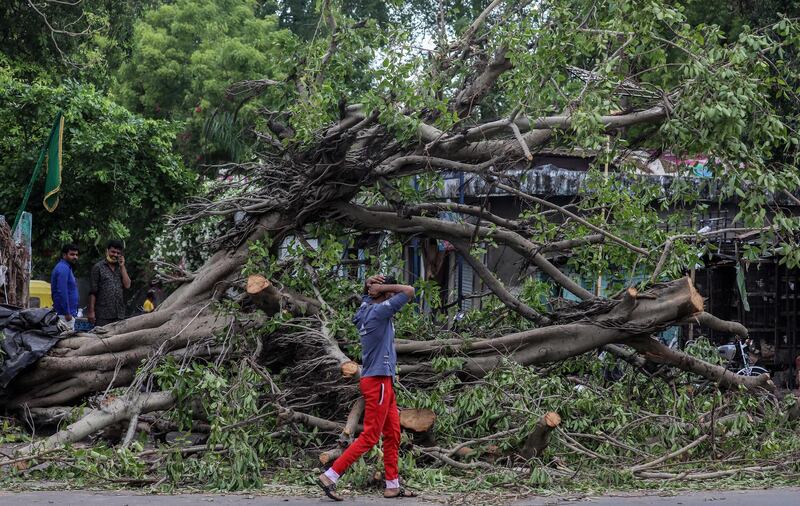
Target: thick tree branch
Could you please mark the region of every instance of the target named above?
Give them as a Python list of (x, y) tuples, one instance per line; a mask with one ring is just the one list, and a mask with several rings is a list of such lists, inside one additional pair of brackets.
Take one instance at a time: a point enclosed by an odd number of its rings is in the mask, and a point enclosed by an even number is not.
[(559, 252), (572, 250), (578, 247), (584, 246), (592, 244), (597, 244), (605, 242), (606, 236), (602, 234), (592, 234), (581, 238), (571, 239), (551, 242), (545, 245), (543, 245), (540, 251), (543, 253)]
[(431, 170), (432, 168), (441, 169), (447, 169), (457, 171), (469, 171), (471, 172), (484, 170), (491, 166), (492, 161), (485, 162), (480, 164), (470, 164), (442, 158), (418, 155), (407, 155), (393, 160), (387, 165), (381, 166), (372, 172), (380, 176), (390, 176), (397, 177)]
[(714, 365), (691, 356), (683, 352), (669, 348), (659, 341), (650, 337), (642, 336), (627, 342), (635, 349), (643, 354), (646, 359), (658, 363), (667, 364), (699, 375), (713, 380), (724, 388), (737, 388), (740, 384), (751, 390), (764, 390), (770, 392), (775, 392), (775, 386), (767, 373), (759, 376), (741, 376), (720, 366)]
[(403, 212), (408, 215), (415, 215), (420, 214), (425, 211), (431, 211), (436, 212), (443, 211), (447, 211), (479, 217), (483, 220), (511, 230), (519, 230), (525, 228), (524, 225), (517, 221), (503, 218), (481, 208), (476, 206), (449, 202), (437, 202), (435, 203), (424, 203), (406, 207)]
[(548, 318), (544, 317), (533, 309), (525, 304), (516, 297), (512, 295), (486, 266), (471, 254), (468, 243), (461, 241), (456, 241), (453, 244), (462, 256), (492, 292), (507, 306), (525, 318), (537, 323), (546, 325), (550, 323)]
[(729, 321), (723, 320), (707, 312), (704, 312), (692, 317), (691, 321), (695, 322), (702, 326), (710, 329), (728, 334), (733, 334), (744, 339), (747, 338), (749, 333), (747, 328), (739, 322)]
[(476, 18), (463, 34), (456, 48), (463, 48), (471, 43), (478, 29), (483, 25), (487, 18), (504, 0), (493, 0)]
[[(637, 111), (625, 114), (601, 116), (599, 122), (605, 126), (607, 130), (611, 130), (628, 127), (635, 125), (663, 121), (666, 117), (667, 111), (664, 106), (656, 106), (641, 111)], [(542, 129), (568, 129), (572, 127), (573, 119), (570, 115), (560, 115), (556, 116), (542, 117), (533, 120), (522, 118), (518, 123), (521, 129), (531, 130)]]
[(660, 286), (647, 294), (628, 294), (634, 300), (632, 305), (625, 304), (625, 299), (608, 312), (593, 316), (587, 316), (573, 323), (559, 324), (525, 331), (494, 338), (475, 341), (456, 339), (429, 341), (401, 341), (396, 344), (396, 351), (401, 356), (406, 355), (469, 354), (465, 368), (472, 373), (485, 372), (498, 366), (502, 361), (502, 354), (524, 365), (562, 360), (608, 344), (623, 342), (683, 320), (688, 316), (702, 311), (702, 300), (687, 277), (673, 282)]
[(460, 118), (468, 116), (475, 105), (479, 104), (482, 99), (491, 89), (503, 73), (512, 68), (512, 64), (510, 60), (506, 55), (507, 51), (507, 47), (503, 46), (496, 50), (492, 58), (486, 65), (482, 73), (475, 78), (471, 83), (456, 96), (452, 105), (453, 110), (457, 113)]
[(79, 420), (40, 443), (33, 444), (26, 448), (25, 453), (29, 454), (54, 449), (66, 444), (79, 441), (107, 426), (131, 418), (136, 414), (169, 409), (175, 402), (175, 396), (170, 392), (159, 392), (147, 394), (141, 394), (137, 392), (131, 397), (126, 396), (118, 398), (108, 405), (91, 411)]

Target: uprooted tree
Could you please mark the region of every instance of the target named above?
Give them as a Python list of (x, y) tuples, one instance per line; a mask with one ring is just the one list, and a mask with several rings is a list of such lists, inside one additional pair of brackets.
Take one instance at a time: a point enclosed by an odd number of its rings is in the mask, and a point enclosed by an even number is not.
[[(11, 385), (7, 407), (46, 417), (89, 396), (128, 386), (127, 393), (94, 410), (45, 442), (47, 448), (78, 440), (112, 423), (127, 422), (129, 443), (141, 415), (178, 404), (192, 418), (208, 421), (211, 414), (197, 406), (199, 390), (179, 381), (202, 363), (257, 377), (266, 390), (256, 403), (269, 405), (276, 423), (298, 423), (341, 434), (343, 446), (358, 432), (357, 338), (346, 325), (360, 281), (339, 275), (356, 261), (343, 255), (343, 245), (371, 231), (390, 232), (369, 269), (402, 269), (398, 251), (406, 237), (448, 240), (481, 280), (492, 322), (454, 330), (436, 314), (407, 316), (418, 328), (397, 340), (399, 380), (408, 390), (436, 388), (442, 381), (479, 379), (506, 367), (552, 365), (600, 348), (626, 362), (650, 381), (669, 384), (684, 372), (722, 388), (769, 400), (776, 392), (769, 376), (742, 377), (715, 363), (666, 346), (651, 336), (667, 327), (689, 322), (746, 336), (747, 329), (704, 312), (703, 298), (685, 274), (711, 239), (727, 233), (758, 232), (759, 242), (748, 246), (756, 256), (776, 250), (795, 263), (796, 223), (778, 203), (797, 190), (795, 118), (778, 114), (771, 101), (777, 95), (794, 99), (797, 80), (783, 56), (795, 50), (800, 32), (794, 20), (746, 32), (730, 43), (712, 26), (689, 26), (679, 10), (657, 1), (591, 2), (587, 1), (505, 2), (494, 0), (463, 30), (457, 33), (442, 20), (431, 50), (416, 49), (421, 42), (400, 29), (384, 34), (338, 13), (333, 2), (322, 3), (321, 22), (327, 29), (325, 43), (313, 42), (285, 81), (256, 80), (232, 84), (228, 94), (235, 107), (262, 100), (262, 120), (245, 135), (258, 146), (254, 161), (227, 166), (210, 194), (189, 204), (171, 222), (176, 227), (208, 219), (218, 224), (217, 252), (196, 272), (169, 272), (177, 287), (155, 312), (65, 339)], [(688, 216), (698, 205), (695, 185), (653, 186), (634, 175), (632, 152), (706, 153), (723, 196), (740, 198), (738, 229), (702, 233), (674, 222), (670, 232), (661, 226), (667, 215)], [(538, 155), (554, 152), (590, 153), (597, 167), (587, 178), (579, 199), (559, 205), (525, 191), (524, 175)], [(468, 204), (445, 202), (439, 191), (444, 175), (460, 172), (486, 195), (499, 191), (517, 197), (522, 211), (517, 217), (495, 215), (487, 199)], [(508, 247), (525, 261), (525, 276), (538, 277), (533, 296), (507, 286), (480, 260), (483, 249)], [(517, 426), (497, 436), (520, 432), (526, 457), (542, 456), (550, 431), (558, 431), (563, 415), (541, 412), (530, 421), (530, 435)], [(614, 270), (646, 274), (645, 280), (606, 299), (583, 287), (576, 278)], [(425, 454), (451, 465), (469, 448), (439, 449), (427, 441)], [(434, 423), (429, 412), (409, 413), (404, 427), (419, 435)], [(540, 301), (554, 287), (564, 289), (583, 301)], [(564, 433), (569, 447), (586, 455), (598, 455)], [(430, 301), (437, 289), (424, 279), (418, 288)], [(238, 382), (223, 385), (236, 395)], [(652, 462), (632, 471), (646, 474)], [(226, 421), (220, 429), (240, 426)]]

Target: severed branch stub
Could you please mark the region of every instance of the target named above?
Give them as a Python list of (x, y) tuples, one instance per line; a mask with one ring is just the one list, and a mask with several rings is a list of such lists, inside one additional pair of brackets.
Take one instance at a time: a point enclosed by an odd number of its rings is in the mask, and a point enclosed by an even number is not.
[(298, 294), (287, 289), (279, 290), (272, 282), (262, 275), (249, 275), (246, 282), (246, 292), (253, 304), (269, 315), (273, 315), (285, 309), (297, 316), (318, 314), (320, 308), (320, 302), (310, 297)]
[(338, 439), (338, 445), (334, 448), (320, 454), (319, 459), (320, 463), (326, 467), (333, 463), (353, 441), (355, 436), (362, 428), (359, 422), (363, 414), (365, 403), (364, 397), (360, 397), (354, 404), (350, 411), (344, 428)]
[(322, 465), (326, 467), (330, 466), (334, 461), (342, 455), (344, 448), (340, 446), (326, 451), (320, 454), (319, 460)]
[(404, 429), (419, 433), (431, 431), (436, 419), (436, 414), (430, 409), (402, 409), (400, 412), (400, 424)]
[(352, 442), (359, 427), (359, 422), (363, 415), (365, 407), (365, 399), (361, 396), (354, 404), (349, 414), (343, 431), (339, 439), (340, 446), (344, 447), (349, 446)]
[(351, 361), (346, 361), (341, 365), (341, 369), (343, 377), (348, 378), (358, 378), (360, 371), (360, 367), (357, 362)]
[(254, 304), (268, 314), (274, 314), (280, 311), (280, 293), (274, 285), (265, 277), (261, 275), (251, 275), (247, 277), (246, 288), (246, 292)]
[(437, 415), (430, 409), (400, 409), (400, 424), (402, 429), (411, 433), (414, 443), (426, 446), (435, 446), (435, 437), (433, 429)]
[(522, 456), (526, 459), (530, 459), (536, 457), (541, 457), (548, 445), (550, 432), (554, 429), (559, 426), (561, 422), (561, 418), (559, 414), (555, 412), (548, 412), (538, 420), (533, 431), (529, 434), (521, 451)]

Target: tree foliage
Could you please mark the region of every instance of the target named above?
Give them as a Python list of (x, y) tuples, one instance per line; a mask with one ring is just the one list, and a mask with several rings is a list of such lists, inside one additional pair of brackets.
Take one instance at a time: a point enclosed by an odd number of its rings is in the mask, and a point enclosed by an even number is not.
[[(276, 134), (283, 145), (302, 146), (317, 142), (320, 125), (335, 125), (341, 118), (343, 104), (356, 104), (365, 116), (372, 114), (408, 153), (426, 153), (433, 158), (477, 162), (499, 157), (507, 167), (519, 162), (525, 154), (509, 128), (495, 124), (487, 131), (481, 125), (511, 117), (522, 118), (520, 125), (529, 128), (541, 118), (546, 128), (525, 133), (529, 150), (578, 147), (597, 154), (598, 167), (609, 160), (625, 168), (627, 151), (644, 148), (657, 152), (708, 156), (723, 198), (741, 198), (741, 210), (736, 220), (749, 227), (769, 227), (760, 246), (747, 252), (752, 257), (776, 251), (786, 254), (791, 265), (797, 265), (794, 231), (798, 223), (769, 196), (797, 189), (798, 123), (796, 108), (781, 107), (776, 98), (797, 102), (798, 73), (792, 55), (798, 41), (796, 20), (777, 18), (772, 25), (756, 29), (744, 28), (735, 40), (728, 40), (717, 25), (692, 24), (681, 5), (651, 1), (591, 2), (574, 0), (536, 3), (514, 2), (487, 10), (482, 25), (471, 27), (445, 15), (443, 37), (432, 50), (423, 47), (412, 22), (397, 24), (376, 37), (345, 14), (338, 13), (334, 52), (326, 51), (327, 44), (309, 44), (301, 48), (304, 70), (270, 86), (264, 98), (270, 110), (286, 110), (289, 129)], [(657, 248), (666, 238), (656, 225), (644, 237), (625, 220), (608, 218), (646, 214), (654, 226), (662, 210), (697, 198), (690, 187), (666, 197), (645, 189), (634, 199), (609, 187), (608, 200), (600, 207), (590, 191), (578, 206), (590, 210), (588, 220), (622, 237), (635, 238), (646, 247)], [(434, 173), (428, 187), (418, 179), (397, 180), (396, 189), (405, 200), (423, 202), (439, 183)], [(586, 229), (575, 223), (557, 229), (563, 236), (582, 236)], [(618, 119), (638, 111), (656, 113), (651, 119)], [(375, 59), (366, 66), (353, 54)], [(619, 257), (613, 244), (603, 254)], [(626, 123), (624, 128), (609, 127), (614, 122)], [(476, 143), (485, 130), (488, 141)], [(471, 5), (472, 13), (485, 5)], [(654, 268), (657, 257), (646, 260)], [(537, 240), (552, 240), (546, 233)]]
[(45, 0), (9, 0), (0, 4), (0, 51), (17, 64), (26, 78), (45, 73), (53, 77), (70, 77), (105, 88), (122, 62), (127, 56), (134, 24), (144, 11), (161, 3), (161, 0), (144, 0), (133, 2), (120, 2), (112, 0), (84, 0), (77, 2), (68, 2)]
[[(121, 102), (132, 110), (151, 117), (187, 120), (187, 129), (180, 142), (191, 152), (204, 145), (201, 132), (203, 124), (217, 107), (245, 115), (250, 109), (239, 111), (240, 104), (224, 93), (231, 82), (255, 79), (285, 79), (293, 63), (295, 40), (289, 30), (281, 30), (275, 17), (258, 18), (254, 12), (255, 2), (251, 0), (206, 0), (198, 1), (181, 0), (150, 11), (135, 25), (130, 58), (120, 68), (116, 93)], [(214, 145), (205, 144), (213, 155)]]
[[(276, 15), (281, 27), (289, 29), (300, 38), (307, 41), (325, 35), (328, 28), (320, 22), (319, 9), (320, 2), (313, 0), (259, 0), (257, 12), (264, 16)], [(340, 5), (342, 12), (348, 13), (353, 19), (362, 20), (370, 19), (376, 21), (379, 25), (384, 26), (390, 21), (394, 5), (402, 2), (373, 0), (343, 0)]]
[(729, 39), (733, 40), (741, 33), (749, 29), (765, 27), (773, 24), (783, 17), (796, 18), (800, 13), (800, 3), (796, 0), (741, 0), (732, 2), (721, 0), (702, 1), (698, 0), (684, 0), (676, 3), (685, 7), (685, 13), (689, 22), (695, 25), (700, 24), (715, 25), (719, 26)]

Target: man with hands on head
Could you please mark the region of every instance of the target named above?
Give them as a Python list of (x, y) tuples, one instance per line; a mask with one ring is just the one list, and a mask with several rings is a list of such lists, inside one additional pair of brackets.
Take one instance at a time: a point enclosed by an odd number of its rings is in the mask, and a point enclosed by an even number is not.
[(415, 497), (414, 493), (400, 487), (398, 461), (400, 434), (400, 422), (393, 385), (397, 360), (394, 343), (395, 332), (392, 317), (414, 297), (414, 287), (400, 284), (391, 276), (375, 275), (366, 279), (365, 288), (367, 293), (352, 320), (359, 330), (362, 348), (362, 368), (359, 388), (365, 400), (364, 430), (327, 471), (318, 477), (317, 482), (327, 496), (336, 501), (343, 501), (342, 497), (336, 493), (336, 483), (340, 476), (362, 455), (376, 445), (382, 435), (386, 484), (383, 497), (390, 498)]

